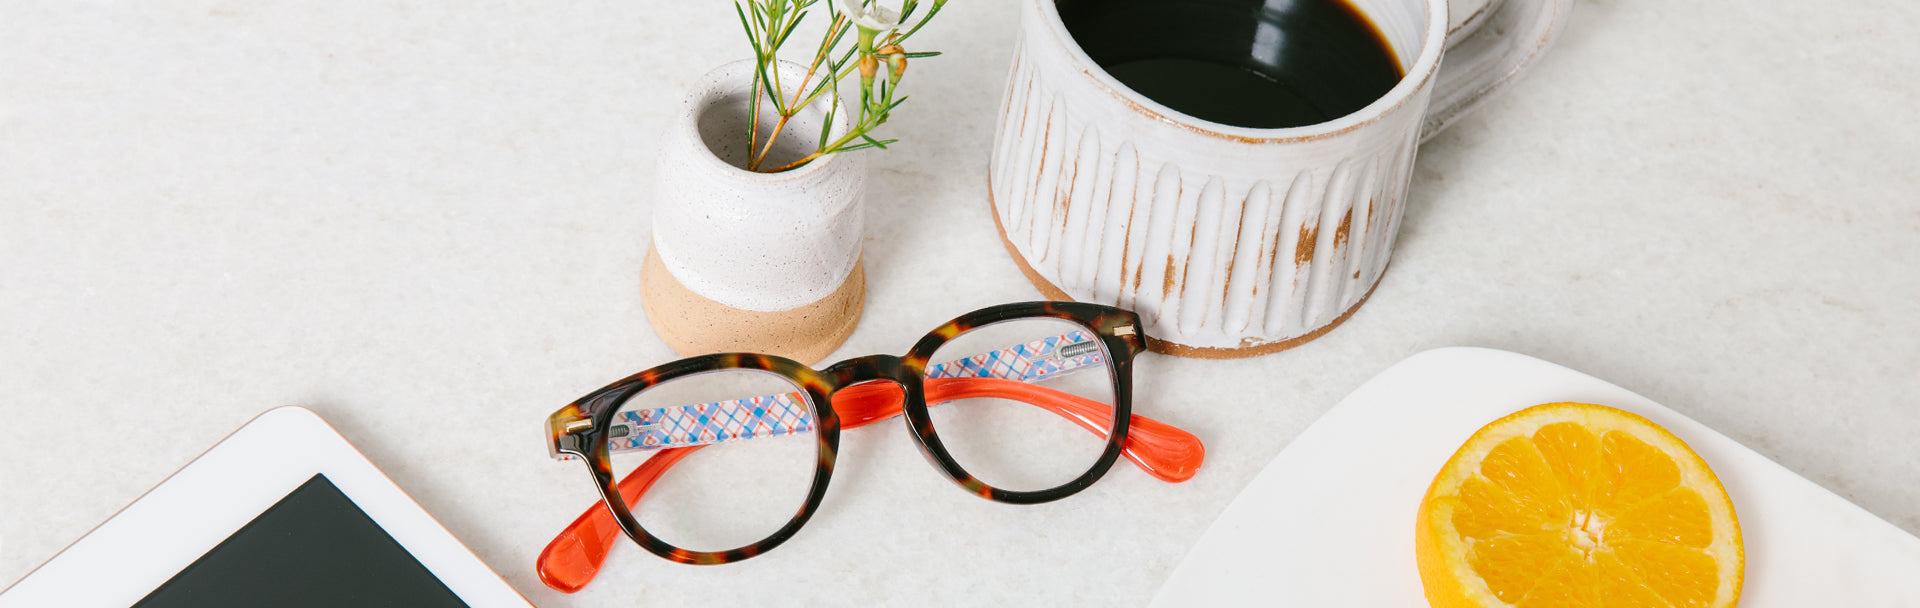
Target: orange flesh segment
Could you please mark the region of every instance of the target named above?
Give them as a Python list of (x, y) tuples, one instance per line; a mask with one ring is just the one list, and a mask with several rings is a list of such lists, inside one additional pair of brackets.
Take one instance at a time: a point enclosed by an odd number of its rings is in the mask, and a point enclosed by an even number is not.
[[(1436, 526), (1430, 511), (1447, 513), (1435, 537), (1453, 536), (1466, 549), (1455, 557), (1443, 558), (1423, 530), (1420, 552), (1421, 572), (1435, 606), (1510, 606), (1532, 608), (1643, 606), (1666, 608), (1731, 606), (1740, 585), (1737, 569), (1743, 561), (1730, 505), (1722, 509), (1733, 533), (1730, 557), (1725, 541), (1716, 547), (1716, 519), (1703, 490), (1724, 501), (1724, 491), (1689, 449), (1682, 458), (1704, 472), (1707, 488), (1666, 450), (1687, 449), (1675, 438), (1665, 450), (1635, 436), (1638, 430), (1592, 429), (1579, 420), (1553, 422), (1501, 435), (1497, 427), (1538, 407), (1489, 424), (1455, 455), (1478, 454), (1478, 464), (1461, 471), (1450, 461), (1421, 507), (1421, 526)], [(1428, 578), (1447, 571), (1475, 580), (1440, 585)], [(1734, 565), (1731, 594), (1722, 594), (1723, 559)], [(1663, 430), (1636, 416), (1610, 409), (1664, 434)], [(1448, 558), (1454, 563), (1437, 566), (1428, 562)], [(1581, 404), (1548, 404), (1600, 408)]]

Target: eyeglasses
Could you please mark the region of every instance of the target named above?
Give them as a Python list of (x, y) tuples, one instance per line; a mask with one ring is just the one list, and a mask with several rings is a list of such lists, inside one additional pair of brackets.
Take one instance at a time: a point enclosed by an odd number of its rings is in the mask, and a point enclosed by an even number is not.
[[(721, 564), (756, 556), (790, 539), (812, 515), (825, 494), (837, 454), (839, 432), (903, 414), (921, 453), (945, 476), (974, 495), (1005, 503), (1034, 504), (1071, 496), (1095, 482), (1123, 455), (1157, 478), (1174, 483), (1191, 478), (1204, 459), (1204, 447), (1191, 433), (1130, 413), (1132, 359), (1148, 342), (1135, 313), (1101, 305), (1069, 302), (1032, 302), (990, 307), (961, 316), (926, 335), (904, 356), (876, 355), (842, 361), (819, 371), (779, 356), (733, 353), (691, 357), (643, 371), (588, 394), (548, 417), (549, 449), (554, 458), (584, 460), (602, 497), (544, 550), (538, 563), (542, 580), (559, 591), (575, 592), (595, 576), (618, 531), (651, 553), (684, 564)], [(729, 444), (698, 459), (685, 460), (690, 453), (715, 444)], [(684, 472), (663, 480), (664, 472), (678, 465)], [(1087, 430), (1103, 441), (1084, 440)]]

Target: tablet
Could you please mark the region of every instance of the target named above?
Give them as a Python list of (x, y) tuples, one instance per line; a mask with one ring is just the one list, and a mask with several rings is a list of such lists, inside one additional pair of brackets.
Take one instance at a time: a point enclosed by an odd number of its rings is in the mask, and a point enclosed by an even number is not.
[(301, 407), (283, 407), (263, 413), (1, 593), (0, 606), (137, 606), (144, 608), (183, 606), (448, 606), (531, 606), (317, 415)]

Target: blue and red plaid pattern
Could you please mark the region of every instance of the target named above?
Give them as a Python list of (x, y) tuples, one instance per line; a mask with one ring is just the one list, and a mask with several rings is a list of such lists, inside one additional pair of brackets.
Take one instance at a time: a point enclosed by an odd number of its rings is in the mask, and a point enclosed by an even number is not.
[(731, 440), (781, 436), (812, 431), (813, 420), (802, 393), (792, 393), (682, 406), (617, 412), (616, 421), (628, 429), (626, 436), (610, 439), (610, 447), (615, 451), (701, 445)]
[[(925, 373), (927, 378), (991, 377), (1036, 382), (1073, 371), (1100, 364), (1104, 361), (1103, 353), (1097, 344), (1091, 344), (1091, 339), (1084, 331), (1075, 331), (1065, 335), (1045, 338), (982, 354), (930, 366)], [(1067, 347), (1088, 342), (1091, 346), (1072, 350)]]
[[(801, 392), (642, 410), (623, 411), (616, 413), (616, 424), (627, 429), (624, 435), (609, 440), (612, 451), (650, 450), (711, 444), (737, 439), (784, 436), (813, 430), (813, 418)], [(929, 366), (926, 378), (990, 377), (1035, 382), (1104, 364), (1104, 352), (1085, 331), (1074, 331), (1064, 335), (1044, 338), (986, 353)]]

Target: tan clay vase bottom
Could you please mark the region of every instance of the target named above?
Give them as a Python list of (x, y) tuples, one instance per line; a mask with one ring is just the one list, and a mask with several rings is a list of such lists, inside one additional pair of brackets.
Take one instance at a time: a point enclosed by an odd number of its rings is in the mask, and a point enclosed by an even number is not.
[[(1320, 337), (1343, 323), (1355, 313), (1370, 297), (1379, 284), (1377, 279), (1363, 297), (1331, 322), (1306, 334), (1281, 341), (1245, 347), (1232, 348), (1188, 346), (1159, 338), (1149, 339), (1148, 346), (1151, 351), (1181, 357), (1209, 359), (1224, 359), (1245, 358), (1269, 354), (1289, 349)], [(991, 195), (991, 184), (989, 184), (989, 211), (1004, 247), (1023, 274), (1048, 299), (1062, 301), (1075, 301), (1072, 297), (1046, 279), (1033, 269), (1007, 237)]]
[(683, 356), (728, 352), (768, 353), (811, 365), (819, 361), (843, 344), (853, 331), (863, 311), (865, 288), (864, 263), (859, 261), (842, 285), (823, 299), (791, 310), (764, 312), (732, 308), (693, 292), (672, 275), (651, 246), (644, 262), (641, 280), (643, 306), (650, 322), (665, 343)]

